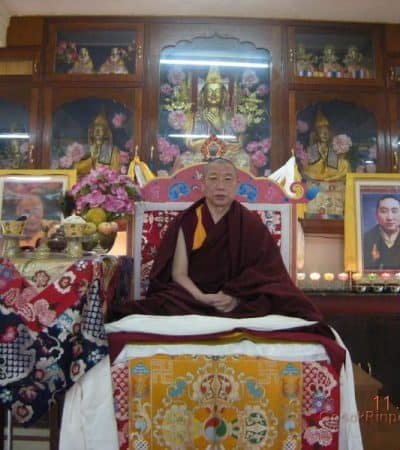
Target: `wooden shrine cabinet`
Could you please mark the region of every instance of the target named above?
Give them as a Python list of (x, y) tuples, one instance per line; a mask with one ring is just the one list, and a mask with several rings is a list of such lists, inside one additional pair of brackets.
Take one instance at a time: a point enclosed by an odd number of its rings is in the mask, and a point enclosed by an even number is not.
[(386, 101), (384, 91), (384, 60), (382, 52), (383, 30), (379, 25), (373, 26), (341, 24), (291, 24), (288, 28), (288, 49), (287, 62), (289, 113), (289, 144), (295, 156), (308, 191), (314, 190), (319, 193), (307, 204), (303, 224), (306, 232), (319, 233), (343, 233), (345, 178), (347, 173), (356, 172), (370, 173), (392, 171), (391, 159), (386, 147)]
[(400, 172), (400, 26), (396, 25), (388, 25), (386, 28), (385, 40), (386, 48), (388, 55), (386, 59), (386, 72), (387, 94), (389, 115), (388, 115), (390, 131), (388, 137), (388, 149), (391, 150), (392, 160), (393, 172)]
[(68, 82), (79, 81), (110, 83), (116, 84), (128, 82), (141, 82), (143, 78), (143, 62), (144, 24), (113, 18), (72, 18), (68, 20), (62, 19), (53, 19), (49, 21), (48, 30), (48, 45), (46, 49), (46, 78), (50, 80), (64, 81)]
[(382, 27), (348, 24), (329, 24), (321, 25), (315, 24), (315, 26), (300, 25), (290, 26), (288, 30), (288, 57), (289, 61), (288, 68), (289, 83), (301, 86), (318, 86), (343, 87), (380, 86), (384, 85), (382, 46)]
[(71, 17), (73, 18), (50, 18), (47, 22), (47, 45), (45, 49), (45, 65), (43, 89), (43, 154), (40, 163), (42, 167), (57, 169), (77, 167), (79, 177), (89, 171), (79, 159), (85, 159), (90, 152), (95, 123), (102, 127), (112, 150), (113, 169), (127, 168), (134, 155), (134, 147), (141, 147), (143, 122), (142, 109), (142, 95), (144, 83), (144, 23), (118, 18)]
[(388, 147), (391, 151), (393, 172), (400, 172), (400, 56), (399, 59), (399, 64), (398, 68), (399, 72), (399, 78), (397, 82), (393, 82), (393, 86), (388, 94), (388, 105), (389, 113), (390, 129)]

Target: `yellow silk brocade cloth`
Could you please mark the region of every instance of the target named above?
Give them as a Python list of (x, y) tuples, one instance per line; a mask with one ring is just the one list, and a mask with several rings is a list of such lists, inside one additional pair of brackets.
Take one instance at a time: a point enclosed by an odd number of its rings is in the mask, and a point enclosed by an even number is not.
[(302, 364), (298, 362), (284, 362), (242, 355), (217, 357), (184, 355), (180, 356), (156, 355), (151, 357), (135, 358), (129, 361), (129, 449), (176, 450), (231, 450), (235, 449), (248, 450), (301, 448), (302, 408)]

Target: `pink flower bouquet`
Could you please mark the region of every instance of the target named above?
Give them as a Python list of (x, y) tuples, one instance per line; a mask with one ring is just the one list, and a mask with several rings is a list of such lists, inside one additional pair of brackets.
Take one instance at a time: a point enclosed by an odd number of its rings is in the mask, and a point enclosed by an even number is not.
[(98, 207), (103, 209), (107, 215), (107, 220), (112, 221), (133, 214), (133, 206), (135, 201), (141, 200), (140, 188), (132, 182), (130, 178), (106, 167), (101, 167), (92, 171), (76, 183), (71, 190), (71, 194), (75, 201), (76, 207), (76, 214), (84, 216), (90, 209)]

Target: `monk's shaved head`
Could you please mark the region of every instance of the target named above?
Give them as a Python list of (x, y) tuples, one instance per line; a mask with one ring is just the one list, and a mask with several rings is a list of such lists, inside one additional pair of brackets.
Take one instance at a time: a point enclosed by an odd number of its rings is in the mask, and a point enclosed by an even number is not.
[(215, 158), (209, 160), (204, 167), (204, 176), (208, 175), (207, 174), (214, 165), (228, 165), (232, 167), (235, 175), (237, 178), (237, 171), (235, 166), (233, 162), (230, 160), (223, 158)]

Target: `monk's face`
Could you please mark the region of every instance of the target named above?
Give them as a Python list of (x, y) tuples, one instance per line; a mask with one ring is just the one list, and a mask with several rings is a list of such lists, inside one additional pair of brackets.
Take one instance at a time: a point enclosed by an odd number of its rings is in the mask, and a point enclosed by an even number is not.
[(204, 174), (204, 195), (210, 205), (217, 207), (222, 207), (229, 206), (235, 197), (237, 185), (237, 175), (234, 167), (228, 163), (211, 163), (206, 166)]
[(20, 200), (18, 204), (16, 209), (16, 213), (18, 217), (24, 215), (28, 216), (25, 222), (24, 231), (30, 234), (35, 233), (41, 230), (41, 222), (43, 218), (44, 212), (43, 205), (42, 201), (39, 196), (34, 195), (30, 195)]

